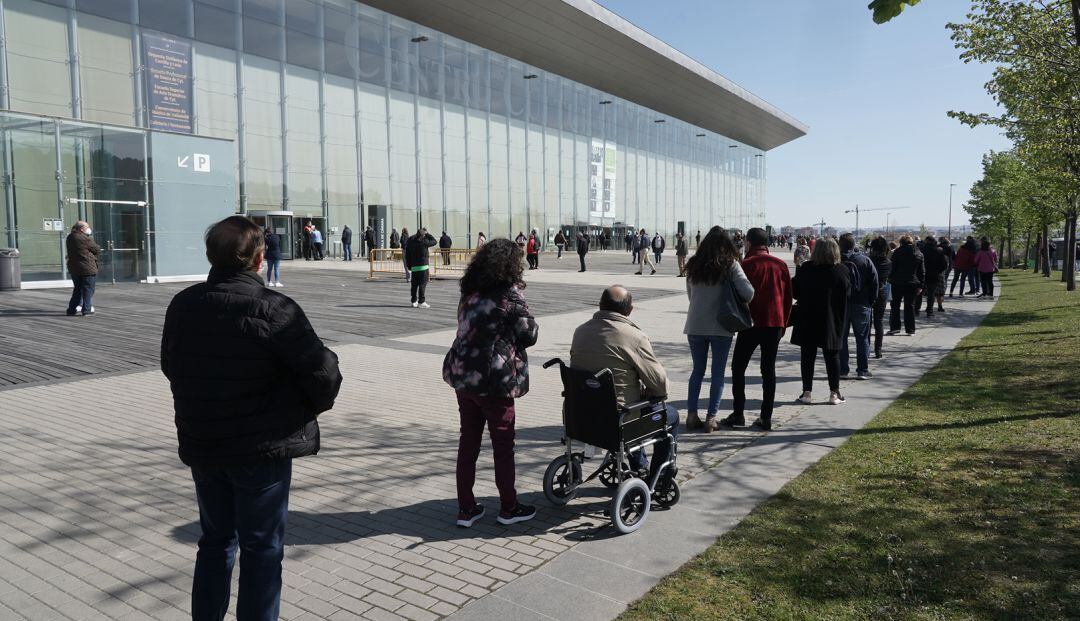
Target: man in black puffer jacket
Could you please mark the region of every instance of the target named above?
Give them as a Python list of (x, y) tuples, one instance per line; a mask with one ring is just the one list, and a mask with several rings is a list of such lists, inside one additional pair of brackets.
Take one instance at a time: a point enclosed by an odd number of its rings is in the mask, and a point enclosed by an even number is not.
[(342, 382), (336, 355), (322, 344), (300, 307), (287, 296), (267, 288), (258, 273), (264, 252), (263, 232), (248, 219), (234, 215), (212, 226), (206, 234), (206, 254), (212, 266), (207, 282), (191, 286), (175, 296), (166, 314), (161, 347), (161, 366), (173, 393), (180, 459), (192, 469), (202, 526), (192, 588), (192, 614), (195, 619), (221, 618), (228, 606), (230, 578), (238, 543), (242, 556), (237, 618), (277, 619), (280, 606), (281, 570), (292, 458), (317, 454), (320, 443), (317, 415), (332, 408)]
[(910, 236), (905, 235), (900, 238), (900, 245), (891, 256), (892, 269), (889, 279), (892, 286), (892, 296), (889, 335), (899, 334), (901, 324), (901, 305), (903, 309), (903, 323), (906, 334), (915, 334), (915, 316), (916, 312), (915, 299), (923, 290), (925, 283), (924, 257), (920, 251), (916, 249)]

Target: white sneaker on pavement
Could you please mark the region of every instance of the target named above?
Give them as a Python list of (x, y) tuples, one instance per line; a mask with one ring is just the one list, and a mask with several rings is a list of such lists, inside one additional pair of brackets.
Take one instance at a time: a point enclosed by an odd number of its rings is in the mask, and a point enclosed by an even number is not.
[(425, 302), (418, 305), (422, 308), (430, 308), (430, 305), (427, 303)]
[(795, 400), (798, 402), (804, 404), (812, 404), (812, 397), (810, 392), (804, 392)]
[(413, 308), (417, 308), (419, 306), (417, 302), (412, 302), (411, 304)]
[(838, 405), (847, 401), (839, 392), (830, 392), (829, 402), (830, 405)]

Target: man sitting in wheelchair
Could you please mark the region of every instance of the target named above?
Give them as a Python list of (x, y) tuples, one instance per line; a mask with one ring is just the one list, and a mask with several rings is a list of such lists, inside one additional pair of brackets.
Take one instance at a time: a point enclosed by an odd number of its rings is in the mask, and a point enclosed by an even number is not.
[[(571, 346), (571, 367), (594, 372), (607, 368), (612, 372), (617, 399), (620, 406), (647, 400), (661, 400), (667, 397), (667, 373), (655, 355), (649, 337), (628, 318), (633, 309), (631, 292), (619, 285), (614, 285), (604, 290), (597, 311), (591, 319), (576, 329)], [(671, 439), (658, 441), (647, 481), (656, 481), (657, 470), (671, 457)], [(629, 455), (631, 469), (643, 471), (650, 466), (644, 448)], [(674, 407), (664, 404), (672, 437), (678, 434), (679, 415)]]

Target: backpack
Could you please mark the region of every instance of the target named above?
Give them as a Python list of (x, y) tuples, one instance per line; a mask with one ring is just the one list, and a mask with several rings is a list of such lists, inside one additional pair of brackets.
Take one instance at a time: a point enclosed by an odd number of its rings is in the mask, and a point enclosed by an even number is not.
[(852, 260), (845, 258), (842, 263), (847, 267), (849, 274), (850, 292), (852, 298), (855, 298), (862, 293), (862, 277), (858, 265)]

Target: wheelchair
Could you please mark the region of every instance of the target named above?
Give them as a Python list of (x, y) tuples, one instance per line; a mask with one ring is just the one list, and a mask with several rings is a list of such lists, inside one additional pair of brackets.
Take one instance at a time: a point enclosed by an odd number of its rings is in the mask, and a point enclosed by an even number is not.
[[(564, 506), (575, 498), (581, 485), (597, 478), (605, 487), (617, 490), (608, 510), (612, 524), (619, 533), (627, 534), (638, 530), (647, 519), (653, 501), (665, 508), (676, 505), (680, 497), (679, 485), (675, 482), (677, 443), (667, 424), (667, 414), (663, 401), (646, 401), (620, 406), (617, 401), (613, 375), (609, 368), (595, 373), (569, 367), (556, 357), (543, 364), (544, 370), (558, 363), (564, 388), (563, 414), (565, 454), (554, 459), (546, 469), (543, 482), (544, 495), (555, 506)], [(670, 459), (657, 469), (651, 481), (647, 472), (633, 471), (628, 464), (628, 454), (666, 439), (671, 441)], [(599, 466), (591, 475), (583, 479), (582, 464), (586, 458), (583, 452), (574, 452), (574, 441), (605, 449), (605, 455)]]

